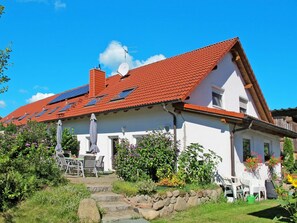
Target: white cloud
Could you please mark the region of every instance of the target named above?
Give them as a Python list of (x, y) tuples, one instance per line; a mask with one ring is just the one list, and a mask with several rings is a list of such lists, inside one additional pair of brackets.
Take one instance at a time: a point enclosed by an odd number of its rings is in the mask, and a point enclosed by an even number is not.
[(25, 94), (29, 92), (28, 91), (24, 89), (19, 89), (19, 91), (21, 94)]
[(57, 0), (54, 2), (54, 6), (56, 10), (63, 9), (61, 8), (66, 8), (66, 3), (61, 1), (62, 0)]
[(0, 108), (5, 108), (6, 106), (6, 105), (5, 101), (1, 100), (0, 101)]
[(31, 103), (37, 101), (51, 96), (55, 94), (51, 93), (41, 93), (39, 92), (37, 93), (30, 98), (26, 100), (27, 103)]
[(46, 92), (49, 88), (46, 86), (35, 85), (33, 88), (33, 89), (37, 89), (46, 90)]
[(163, 54), (155, 55), (150, 57), (146, 60), (135, 60), (129, 53), (125, 53), (128, 51), (128, 47), (124, 45), (117, 41), (112, 41), (107, 47), (103, 53), (100, 53), (99, 58), (99, 62), (104, 66), (112, 70), (111, 76), (117, 73), (117, 69), (119, 65), (123, 62), (127, 62), (132, 70), (133, 67), (134, 68), (152, 63), (161, 60), (166, 59), (166, 58)]

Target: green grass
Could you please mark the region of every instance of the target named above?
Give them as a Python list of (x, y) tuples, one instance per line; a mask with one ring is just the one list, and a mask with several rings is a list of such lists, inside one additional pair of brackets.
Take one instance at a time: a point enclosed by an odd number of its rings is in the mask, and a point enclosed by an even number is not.
[(257, 202), (254, 204), (247, 204), (246, 202), (230, 203), (211, 203), (191, 208), (187, 210), (165, 218), (162, 218), (152, 221), (152, 223), (173, 223), (177, 222), (190, 223), (210, 223), (208, 222), (217, 223), (235, 223), (239, 222), (246, 223), (255, 223), (276, 222), (272, 220), (276, 216), (285, 215), (287, 214), (283, 209), (279, 207), (279, 202), (276, 200), (267, 200), (265, 201)]
[(37, 192), (30, 198), (23, 202), (15, 208), (10, 210), (6, 213), (3, 214), (4, 218), (0, 219), (0, 221), (4, 222), (25, 223), (29, 222), (32, 223), (55, 223), (78, 222), (77, 212), (80, 200), (89, 197), (90, 193), (84, 185), (75, 185), (69, 184), (63, 186), (48, 188), (42, 191)]
[(112, 186), (113, 186), (113, 192), (121, 194), (124, 194), (128, 196), (133, 196), (137, 195), (138, 190), (136, 186), (136, 183), (129, 182), (120, 180), (119, 181), (115, 181)]

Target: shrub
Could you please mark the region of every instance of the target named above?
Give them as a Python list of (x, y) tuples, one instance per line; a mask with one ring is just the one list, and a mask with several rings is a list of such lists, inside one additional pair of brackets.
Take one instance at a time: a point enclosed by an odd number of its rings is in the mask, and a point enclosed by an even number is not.
[(157, 184), (159, 186), (176, 187), (183, 187), (185, 186), (185, 182), (181, 179), (180, 178), (177, 174), (174, 174), (169, 177), (161, 179)]
[(55, 160), (52, 157), (52, 153), (54, 149), (53, 141), (46, 125), (42, 123), (29, 122), (28, 125), (17, 128), (17, 133), (7, 132), (4, 134), (0, 134), (0, 211), (5, 210), (15, 205), (19, 201), (31, 195), (35, 191), (48, 185), (57, 185), (66, 182), (56, 164)]
[(76, 135), (74, 135), (74, 130), (72, 129), (67, 128), (63, 129), (62, 137), (62, 141), (61, 143), (63, 150), (70, 150), (71, 152), (71, 154), (78, 156), (79, 152), (79, 142)]
[(283, 166), (288, 170), (286, 171), (292, 172), (294, 168), (294, 148), (291, 139), (290, 139), (286, 137), (284, 140), (283, 149)]
[[(173, 141), (172, 136), (168, 133), (163, 133), (159, 131), (154, 131), (145, 136), (141, 140), (138, 145), (131, 145), (127, 139), (121, 140), (117, 147), (117, 154), (115, 160), (116, 160), (117, 174), (125, 180), (134, 182), (143, 179), (147, 179), (149, 178), (155, 181), (159, 180), (158, 176), (166, 175), (174, 169), (175, 152), (173, 146)], [(157, 174), (158, 169), (159, 173)]]
[(201, 144), (193, 143), (189, 146), (180, 154), (178, 162), (179, 166), (178, 174), (182, 180), (183, 180), (187, 183), (194, 183), (204, 185), (209, 184), (213, 181), (216, 168), (217, 164), (222, 161), (221, 157), (211, 150), (209, 149), (207, 153)]
[(138, 193), (146, 195), (146, 194), (148, 195), (153, 193), (156, 192), (156, 184), (150, 179), (146, 180), (144, 180), (137, 183)]

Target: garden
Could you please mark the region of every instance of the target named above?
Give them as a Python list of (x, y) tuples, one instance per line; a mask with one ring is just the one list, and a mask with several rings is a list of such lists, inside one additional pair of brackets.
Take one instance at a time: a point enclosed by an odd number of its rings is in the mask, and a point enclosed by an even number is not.
[[(71, 185), (65, 178), (58, 167), (53, 157), (56, 143), (56, 126), (37, 122), (30, 122), (26, 125), (19, 127), (12, 125), (0, 126), (0, 130), (5, 131), (0, 137), (0, 215), (5, 222), (22, 222), (26, 221), (35, 222), (79, 222), (76, 214), (80, 200), (91, 195), (84, 185)], [(197, 143), (193, 143), (181, 152), (173, 142), (173, 138), (170, 133), (159, 131), (153, 131), (144, 136), (136, 145), (130, 144), (127, 139), (122, 139), (117, 146), (118, 153), (115, 158), (116, 166), (116, 173), (122, 180), (116, 182), (113, 186), (114, 192), (124, 194), (128, 197), (139, 195), (149, 196), (170, 194), (177, 190), (182, 194), (190, 194), (194, 191), (209, 190), (217, 190), (218, 186), (213, 182), (216, 166), (223, 160), (217, 154)], [(205, 219), (201, 222), (223, 222), (214, 217), (210, 217), (210, 213), (215, 216), (221, 215), (223, 219), (227, 219), (232, 215), (235, 220), (237, 215), (250, 219), (242, 222), (257, 222), (258, 216), (246, 217), (252, 213), (274, 210), (273, 216), (282, 221), (296, 222), (297, 178), (294, 174), (294, 156), (292, 160), (290, 142), (287, 140), (284, 150), (283, 164), (286, 170), (285, 182), (276, 188), (280, 199), (260, 202), (252, 206), (243, 201), (239, 201), (229, 205), (222, 195), (215, 200), (207, 202), (203, 205), (193, 207), (186, 211), (157, 220), (155, 222), (178, 222), (181, 218), (186, 222), (198, 222), (196, 213), (200, 213), (200, 220)], [(64, 129), (62, 143), (63, 149), (71, 149), (72, 154), (78, 154), (78, 142), (71, 129)], [(272, 165), (280, 160), (271, 159)], [(272, 220), (272, 218), (266, 218), (267, 222)], [(242, 214), (238, 215), (239, 209)], [(43, 215), (37, 214), (42, 211)]]

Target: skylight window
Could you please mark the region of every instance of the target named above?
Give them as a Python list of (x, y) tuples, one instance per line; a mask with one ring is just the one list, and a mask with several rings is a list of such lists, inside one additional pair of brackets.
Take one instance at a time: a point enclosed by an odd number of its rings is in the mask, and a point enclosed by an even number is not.
[(129, 95), (135, 90), (135, 88), (131, 88), (126, 90), (125, 90), (120, 93), (114, 98), (110, 101), (113, 101), (120, 100), (124, 99)]
[(72, 107), (74, 103), (70, 103), (68, 104), (62, 108), (59, 112), (63, 112), (68, 110)]
[(90, 100), (85, 106), (85, 107), (90, 106), (97, 104), (97, 102), (98, 102), (106, 95), (102, 95), (102, 96), (97, 97)]
[(24, 115), (18, 118), (18, 121), (20, 121), (24, 119), (27, 115), (30, 115), (26, 113)]
[(53, 113), (59, 108), (61, 107), (59, 106), (55, 108), (48, 113), (48, 114), (52, 114)]
[(40, 117), (47, 111), (49, 110), (47, 109), (43, 109), (43, 111), (42, 111), (35, 116), (36, 117)]
[(38, 112), (36, 112), (32, 114), (28, 119), (30, 119), (34, 117)]

